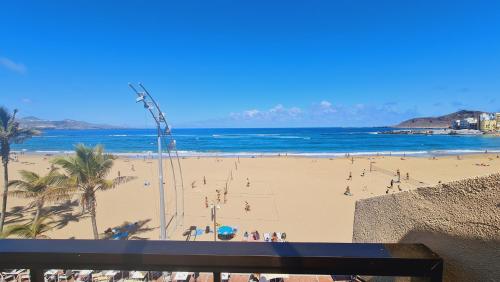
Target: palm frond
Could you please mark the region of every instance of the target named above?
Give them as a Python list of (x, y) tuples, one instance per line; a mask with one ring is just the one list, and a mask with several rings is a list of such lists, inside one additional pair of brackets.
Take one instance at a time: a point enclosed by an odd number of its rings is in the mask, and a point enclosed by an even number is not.
[(28, 199), (38, 198), (37, 197), (41, 194), (34, 192), (19, 190), (12, 190), (14, 191), (9, 191), (8, 194), (14, 197)]
[(14, 235), (23, 238), (33, 238), (31, 239), (40, 238), (48, 238), (47, 236), (42, 234), (52, 229), (54, 222), (45, 222), (51, 217), (45, 216), (39, 218), (36, 222), (32, 222), (25, 224), (11, 225), (6, 228), (5, 232), (7, 236)]
[(23, 170), (19, 170), (19, 174), (20, 174), (22, 179), (26, 182), (33, 182), (39, 179), (41, 177), (36, 173), (31, 171)]
[(4, 130), (2, 131), (7, 131), (7, 129), (10, 119), (11, 121), (12, 116), (6, 108), (2, 106), (1, 108), (0, 106), (0, 127)]

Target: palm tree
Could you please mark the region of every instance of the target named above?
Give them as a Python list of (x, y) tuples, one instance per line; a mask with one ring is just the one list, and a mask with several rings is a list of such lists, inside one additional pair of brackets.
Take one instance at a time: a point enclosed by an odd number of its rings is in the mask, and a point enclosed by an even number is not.
[(22, 180), (16, 180), (10, 181), (9, 186), (15, 187), (15, 190), (9, 192), (9, 195), (22, 198), (33, 199), (30, 205), (36, 208), (36, 213), (32, 223), (37, 223), (41, 213), (42, 209), (47, 202), (56, 202), (64, 199), (68, 199), (70, 196), (71, 189), (63, 186), (67, 178), (66, 176), (58, 172), (57, 168), (52, 168), (46, 175), (41, 176), (34, 172), (23, 170), (19, 171)]
[(11, 115), (6, 108), (0, 106), (0, 151), (4, 172), (4, 186), (2, 208), (0, 220), (0, 233), (3, 229), (6, 215), (7, 204), (8, 188), (8, 167), (10, 152), (10, 144), (19, 144), (35, 135), (39, 135), (38, 131), (28, 128), (21, 128), (19, 123), (15, 120), (17, 111), (15, 109)]
[(52, 222), (45, 222), (49, 217), (45, 216), (41, 216), (35, 221), (30, 222), (25, 224), (13, 225), (8, 226), (8, 227), (4, 233), (4, 237), (8, 237), (12, 235), (16, 235), (17, 237), (33, 239), (49, 239), (49, 237), (43, 234), (52, 229)]
[(69, 177), (68, 185), (79, 190), (80, 194), (80, 202), (83, 211), (88, 211), (91, 217), (94, 239), (98, 239), (99, 235), (97, 227), (96, 216), (96, 192), (100, 190), (102, 191), (114, 188), (123, 183), (133, 179), (136, 177), (121, 176), (110, 180), (106, 179), (113, 165), (113, 161), (117, 158), (110, 154), (104, 153), (103, 147), (99, 145), (92, 148), (79, 144), (75, 150), (76, 155), (71, 157), (63, 158), (55, 158), (54, 163), (61, 166), (65, 170)]

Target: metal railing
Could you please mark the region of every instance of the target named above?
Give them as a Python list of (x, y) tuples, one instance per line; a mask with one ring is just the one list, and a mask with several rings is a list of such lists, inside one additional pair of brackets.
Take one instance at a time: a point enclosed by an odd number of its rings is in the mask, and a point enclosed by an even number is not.
[(15, 240), (5, 239), (0, 241), (0, 269), (24, 267), (30, 269), (31, 281), (44, 282), (44, 270), (56, 268), (61, 269), (87, 269), (102, 270), (111, 269), (122, 270), (126, 269), (168, 271), (213, 272), (215, 281), (220, 281), (222, 272), (237, 273), (268, 273), (341, 275), (402, 276), (426, 277), (431, 281), (442, 281), (443, 260), (423, 244), (375, 244), (353, 243), (278, 243), (256, 242), (200, 242), (137, 240), (124, 241), (102, 240)]

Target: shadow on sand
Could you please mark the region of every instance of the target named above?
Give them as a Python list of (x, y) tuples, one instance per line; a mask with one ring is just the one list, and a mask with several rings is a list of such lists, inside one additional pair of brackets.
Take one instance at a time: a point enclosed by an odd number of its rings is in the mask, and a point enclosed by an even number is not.
[(126, 233), (123, 239), (141, 240), (145, 240), (149, 238), (137, 236), (140, 234), (148, 232), (157, 229), (157, 227), (148, 227), (147, 225), (152, 219), (146, 219), (138, 221), (131, 223), (126, 221), (119, 225), (112, 227), (108, 228), (104, 233), (100, 235), (101, 239), (113, 239), (113, 235), (115, 235), (118, 233)]
[[(60, 229), (66, 226), (71, 222), (78, 222), (82, 218), (88, 216), (87, 214), (83, 214), (79, 211), (77, 211), (79, 204), (77, 200), (69, 200), (57, 205), (45, 207), (42, 210), (42, 214), (48, 216), (52, 219), (53, 227), (59, 229)], [(10, 209), (7, 213), (6, 218), (6, 224), (21, 224), (29, 222), (35, 216), (36, 210), (33, 206), (15, 206)]]

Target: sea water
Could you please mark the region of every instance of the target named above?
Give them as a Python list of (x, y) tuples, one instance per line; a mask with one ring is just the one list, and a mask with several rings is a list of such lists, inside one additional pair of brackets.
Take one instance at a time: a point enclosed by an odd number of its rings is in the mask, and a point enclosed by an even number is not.
[[(173, 129), (172, 133), (175, 140), (177, 149), (182, 156), (248, 156), (285, 155), (327, 157), (343, 156), (347, 153), (354, 155), (419, 155), (423, 156), (432, 155), (477, 153), (486, 151), (493, 152), (500, 152), (500, 137), (491, 136), (413, 135), (379, 134), (392, 128), (246, 128), (234, 129)], [(80, 143), (90, 146), (102, 144), (108, 152), (138, 157), (147, 154), (152, 154), (157, 150), (155, 129), (115, 129), (111, 130), (46, 130), (40, 135), (26, 141), (22, 144), (14, 144), (12, 149), (16, 151), (24, 151), (45, 154), (71, 152), (76, 144)]]

